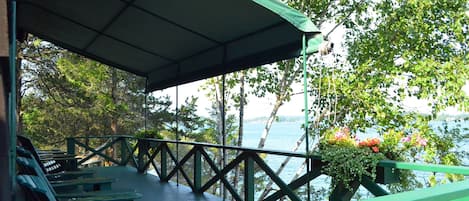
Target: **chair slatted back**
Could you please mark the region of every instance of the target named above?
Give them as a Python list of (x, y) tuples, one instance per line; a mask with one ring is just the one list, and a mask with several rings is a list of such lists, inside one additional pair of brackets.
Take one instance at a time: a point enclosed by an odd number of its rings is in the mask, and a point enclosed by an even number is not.
[(17, 175), (16, 179), (17, 179), (18, 184), (27, 192), (28, 200), (41, 201), (57, 201), (53, 193), (46, 183), (39, 176), (27, 175)]

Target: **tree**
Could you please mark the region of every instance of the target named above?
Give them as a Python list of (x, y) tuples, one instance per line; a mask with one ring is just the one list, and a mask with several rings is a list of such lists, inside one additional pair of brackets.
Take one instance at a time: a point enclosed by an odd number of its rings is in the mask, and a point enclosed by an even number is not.
[[(244, 134), (244, 107), (247, 102), (246, 101), (245, 82), (245, 78), (248, 70), (244, 70), (240, 72), (239, 81), (240, 83), (239, 90), (240, 88), (239, 95), (240, 96), (234, 97), (237, 104), (237, 108), (239, 108), (238, 123), (238, 132), (236, 146), (241, 147), (242, 147)], [(236, 167), (233, 179), (233, 186), (237, 187), (239, 182), (239, 167)], [(238, 156), (239, 154), (239, 150), (237, 150), (235, 155)]]
[[(468, 33), (469, 16), (465, 13), (468, 8), (468, 1), (367, 1), (361, 4), (368, 13), (356, 12), (344, 21), (346, 29), (346, 51), (336, 64), (322, 64), (321, 68), (326, 72), (323, 77), (311, 76), (311, 83), (320, 89), (310, 91), (310, 96), (316, 96), (322, 106), (316, 116), (335, 116), (335, 121), (325, 118), (319, 119), (324, 130), (334, 126), (347, 126), (354, 130), (363, 130), (370, 127), (378, 128), (380, 133), (390, 130), (403, 130), (407, 135), (417, 131), (430, 140), (426, 150), (427, 156), (422, 159), (427, 162), (454, 165), (460, 164), (457, 154), (449, 152), (461, 134), (446, 132), (447, 136), (437, 135), (434, 129), (429, 126), (429, 122), (434, 119), (438, 113), (452, 106), (467, 111), (468, 97), (461, 89), (469, 78), (469, 67), (467, 61)], [(409, 98), (425, 99), (431, 109), (430, 115), (407, 110), (404, 103)], [(334, 90), (328, 90), (324, 83), (332, 83)], [(401, 190), (406, 187), (394, 189)]]
[[(201, 90), (207, 91), (206, 95), (212, 102), (210, 113), (213, 119), (207, 122), (214, 124), (215, 130), (217, 134), (216, 136), (217, 138), (216, 143), (224, 145), (229, 141), (233, 141), (235, 133), (234, 126), (234, 122), (235, 116), (231, 114), (227, 114), (231, 107), (232, 109), (232, 103), (228, 97), (236, 97), (235, 93), (232, 91), (236, 85), (236, 73), (225, 75), (207, 79), (206, 83), (201, 86)], [(225, 149), (218, 149), (218, 162), (222, 168), (227, 162), (227, 154)], [(226, 189), (220, 187), (220, 194), (226, 195)], [(221, 191), (223, 189), (223, 194)]]
[[(350, 55), (348, 59), (355, 68), (354, 70), (358, 80), (358, 76), (368, 74), (374, 75), (363, 87), (364, 91), (369, 91), (373, 87), (385, 92), (380, 94), (376, 89), (371, 93), (370, 100), (375, 100), (378, 107), (374, 109), (374, 113), (365, 113), (366, 107), (360, 112), (372, 117), (370, 120), (386, 129), (404, 128), (421, 132), (432, 141), (426, 149), (428, 156), (423, 159), (427, 162), (457, 165), (461, 162), (457, 156), (449, 151), (459, 135), (447, 136), (439, 136), (428, 124), (440, 112), (451, 106), (467, 111), (468, 95), (461, 90), (469, 78), (468, 52), (469, 40), (469, 17), (467, 13), (469, 1), (426, 1), (386, 1), (370, 4), (370, 8), (376, 11), (377, 16), (364, 16), (362, 21), (357, 20), (346, 23), (348, 26), (353, 25), (348, 35)], [(411, 116), (404, 111), (402, 102), (409, 97), (415, 97), (426, 100), (431, 108), (431, 115), (424, 115), (418, 114)], [(370, 30), (363, 33), (357, 30)], [(378, 103), (384, 103), (384, 98), (389, 101), (385, 104)], [(374, 23), (379, 20), (380, 24)]]
[(58, 48), (50, 43), (31, 38), (27, 43), (34, 45), (22, 50), (23, 68), (23, 97), (21, 102), (28, 106), (21, 109), (21, 115), (24, 119), (24, 133), (39, 141), (43, 145), (57, 145), (64, 137), (93, 134), (100, 135), (115, 133), (131, 133), (142, 127), (143, 113), (142, 107), (144, 98), (144, 79), (122, 71), (114, 70), (104, 65)]
[[(294, 59), (287, 61), (277, 62), (277, 66), (275, 66), (269, 70), (262, 68), (257, 73), (254, 78), (250, 80), (251, 87), (256, 89), (254, 94), (260, 97), (265, 97), (266, 93), (275, 95), (276, 100), (268, 118), (259, 143), (258, 148), (263, 148), (271, 127), (276, 118), (278, 110), (284, 103), (289, 101), (292, 95), (292, 90), (291, 88), (293, 83), (299, 83), (302, 76), (301, 59)], [(363, 12), (363, 1), (316, 1), (292, 0), (287, 3), (293, 7), (302, 11), (307, 15), (321, 28), (328, 24), (338, 24), (325, 35), (326, 40), (336, 27), (342, 24), (352, 13), (359, 12)], [(320, 58), (315, 58), (307, 65), (317, 67), (308, 73), (319, 76), (323, 69), (318, 66), (323, 62)], [(263, 199), (271, 190), (273, 182), (269, 182), (266, 187), (259, 200)], [(296, 151), (303, 142), (306, 136), (302, 135), (292, 149), (292, 151)], [(287, 157), (276, 172), (277, 174), (281, 173), (291, 157)], [(318, 118), (316, 118), (315, 123), (311, 124), (314, 128), (308, 128), (314, 130), (319, 124)], [(322, 105), (321, 100), (316, 96), (317, 106)], [(320, 91), (316, 89), (316, 95), (320, 95)], [(320, 107), (312, 108), (312, 111), (316, 111)], [(317, 116), (323, 119), (324, 115)]]
[[(323, 29), (325, 24), (332, 24), (333, 29), (342, 26), (346, 29), (346, 41), (343, 45), (346, 50), (324, 59), (314, 59), (309, 61), (309, 96), (313, 97), (314, 107), (310, 108), (312, 112), (310, 132), (315, 137), (334, 126), (347, 126), (355, 130), (363, 130), (370, 127), (379, 128), (381, 133), (390, 129), (404, 130), (408, 132), (422, 132), (433, 142), (426, 148), (429, 155), (424, 159), (428, 162), (458, 165), (459, 161), (457, 156), (449, 151), (460, 136), (451, 131), (445, 131), (449, 136), (438, 136), (428, 124), (441, 111), (451, 106), (455, 106), (467, 111), (467, 95), (460, 90), (468, 78), (469, 69), (467, 64), (468, 30), (468, 1), (462, 1), (358, 1), (316, 1), (290, 0), (290, 5), (305, 12)], [(408, 97), (415, 97), (429, 101), (432, 115), (424, 115), (406, 110), (403, 103)], [(329, 37), (330, 32), (324, 32)]]

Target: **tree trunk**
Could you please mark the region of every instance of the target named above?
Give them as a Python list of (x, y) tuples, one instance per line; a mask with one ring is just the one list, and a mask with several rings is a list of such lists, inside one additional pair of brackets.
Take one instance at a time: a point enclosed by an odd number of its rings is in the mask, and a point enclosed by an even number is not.
[(265, 146), (265, 142), (267, 139), (269, 132), (274, 121), (276, 117), (276, 115), (280, 107), (283, 103), (283, 99), (278, 96), (277, 96), (275, 104), (263, 130), (260, 141), (259, 140), (258, 148), (262, 148)]
[[(239, 117), (239, 128), (238, 135), (237, 146), (240, 147), (242, 146), (243, 136), (243, 123), (244, 117), (245, 91), (245, 76), (246, 72), (242, 70), (240, 77), (240, 94)], [(239, 166), (235, 168), (235, 172), (233, 182), (234, 187), (236, 190), (239, 182)], [(239, 154), (239, 150), (236, 151), (236, 156), (240, 155)]]
[(301, 72), (301, 68), (297, 67), (295, 70), (295, 62), (291, 63), (291, 64), (288, 62), (285, 69), (281, 80), (279, 84), (280, 87), (276, 93), (276, 100), (273, 108), (264, 128), (261, 138), (258, 145), (258, 148), (262, 148), (265, 146), (265, 142), (268, 136), (271, 127), (276, 117), (277, 113), (279, 109), (283, 104), (285, 100), (289, 95), (288, 94), (288, 90), (293, 82), (295, 77)]
[[(220, 86), (220, 80), (216, 79), (214, 83), (215, 90), (215, 94), (217, 114), (216, 113), (217, 119), (217, 128), (218, 136), (217, 141), (218, 139), (218, 144), (223, 144), (224, 135), (223, 130), (223, 116), (224, 110), (222, 102), (223, 96), (222, 89)], [(218, 149), (218, 154), (219, 156), (217, 161), (219, 165), (220, 169), (222, 169), (224, 164), (223, 161), (225, 160), (223, 155), (223, 151), (222, 149)], [(219, 194), (222, 195), (223, 192), (222, 183), (220, 182)]]
[[(115, 68), (111, 68), (111, 97), (112, 103), (115, 107), (116, 106), (118, 101), (117, 98), (117, 81), (118, 83), (117, 76), (117, 72)], [(118, 124), (117, 111), (112, 111), (111, 114), (111, 124), (110, 126), (112, 135), (116, 135), (118, 132)], [(117, 154), (116, 151), (117, 149), (116, 144), (114, 145), (108, 149), (107, 148), (108, 152), (107, 155), (108, 155), (115, 159), (117, 158)], [(108, 161), (107, 163), (106, 161), (106, 165), (109, 166), (112, 164)]]
[[(112, 103), (114, 106), (117, 105), (117, 101), (118, 103), (116, 92), (117, 94), (117, 72), (115, 68), (111, 68), (112, 77), (111, 78), (111, 95)], [(117, 116), (116, 111), (113, 111), (111, 118), (111, 131), (113, 135), (117, 134)]]

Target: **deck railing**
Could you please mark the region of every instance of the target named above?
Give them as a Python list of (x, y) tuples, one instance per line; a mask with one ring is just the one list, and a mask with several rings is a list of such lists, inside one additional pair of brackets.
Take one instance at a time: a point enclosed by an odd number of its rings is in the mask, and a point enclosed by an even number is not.
[[(141, 173), (153, 168), (162, 182), (167, 182), (181, 175), (185, 184), (189, 186), (195, 193), (201, 193), (218, 188), (217, 183), (221, 182), (233, 199), (239, 201), (243, 200), (250, 201), (255, 200), (255, 177), (260, 173), (265, 174), (278, 188), (263, 199), (267, 201), (276, 200), (286, 197), (294, 201), (298, 201), (305, 197), (304, 193), (300, 193), (299, 188), (304, 188), (307, 183), (323, 174), (321, 170), (324, 163), (318, 155), (308, 155), (304, 153), (277, 151), (261, 149), (245, 148), (193, 142), (182, 142), (145, 138), (136, 138), (132, 136), (103, 136), (99, 137), (83, 137), (67, 138), (67, 153), (76, 154), (76, 148), (87, 154), (77, 161), (80, 166), (94, 157), (99, 156), (105, 160), (120, 166), (130, 165), (135, 167)], [(385, 184), (398, 182), (399, 169), (403, 169), (469, 175), (469, 167), (463, 167), (410, 163), (385, 160), (380, 162), (377, 168), (377, 178), (374, 180), (368, 177), (363, 177), (361, 181), (355, 181), (350, 185), (353, 191), (338, 185), (332, 191), (330, 200), (350, 200), (360, 185), (377, 197), (390, 194), (378, 184)], [(311, 172), (304, 172), (299, 177), (288, 183), (278, 176), (265, 160), (263, 155), (271, 155), (298, 158), (305, 161), (310, 167)], [(235, 157), (228, 161), (224, 167), (217, 161), (212, 160), (215, 152), (221, 153), (221, 149), (231, 152)], [(236, 168), (241, 169), (242, 173), (240, 184), (243, 184), (240, 192), (238, 186), (233, 186), (226, 176)], [(91, 147), (89, 141), (98, 140), (104, 144), (95, 144), (96, 148)], [(182, 151), (175, 151), (176, 147), (183, 147)], [(114, 152), (104, 152), (112, 148)]]

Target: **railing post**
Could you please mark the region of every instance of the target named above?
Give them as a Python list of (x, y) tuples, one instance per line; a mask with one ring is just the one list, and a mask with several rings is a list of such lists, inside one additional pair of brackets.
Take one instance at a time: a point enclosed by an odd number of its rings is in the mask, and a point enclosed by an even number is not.
[(166, 178), (168, 175), (168, 153), (167, 155), (168, 151), (167, 149), (168, 147), (165, 141), (160, 143), (165, 143), (161, 145), (161, 152), (160, 150), (161, 158), (161, 181), (168, 181), (168, 179)]
[(199, 149), (201, 148), (200, 146), (196, 146), (195, 148), (194, 159), (194, 188), (196, 193), (200, 193), (201, 185), (202, 187), (202, 166), (201, 153)]
[(138, 139), (138, 168), (137, 168), (139, 173), (143, 173), (145, 172), (144, 165), (145, 167), (144, 157), (145, 155), (148, 151), (148, 142), (144, 140)]
[(244, 177), (244, 195), (245, 193), (244, 200), (247, 201), (254, 201), (254, 171), (254, 160), (250, 157), (252, 156), (248, 156), (244, 161), (245, 165), (244, 170), (245, 179)]
[(75, 154), (75, 139), (71, 137), (69, 137), (65, 140), (67, 140), (67, 153), (73, 155)]
[[(71, 155), (75, 155), (75, 138), (70, 137), (66, 139), (67, 141), (67, 154)], [(78, 159), (75, 158), (74, 160), (68, 160), (66, 163), (67, 169), (70, 170), (77, 170), (78, 168)]]
[(330, 201), (334, 201), (338, 200), (343, 201), (347, 201), (351, 200), (351, 199), (358, 189), (360, 185), (360, 182), (358, 181), (354, 181), (349, 184), (349, 185), (351, 189), (346, 188), (344, 184), (340, 184), (336, 185), (334, 189), (333, 189), (329, 198)]
[(127, 149), (127, 138), (123, 137), (119, 138), (121, 139), (121, 151), (120, 149), (121, 155), (121, 161), (120, 165), (123, 166), (124, 166), (128, 163), (127, 158), (128, 158)]

